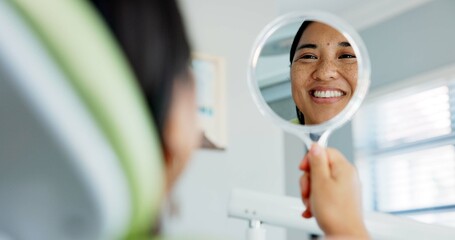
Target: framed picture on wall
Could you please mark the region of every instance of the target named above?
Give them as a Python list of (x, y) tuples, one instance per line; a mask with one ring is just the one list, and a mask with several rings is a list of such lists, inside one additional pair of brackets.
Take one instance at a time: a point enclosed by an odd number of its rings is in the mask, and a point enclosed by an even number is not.
[(193, 53), (192, 60), (192, 66), (196, 81), (198, 112), (203, 133), (203, 140), (201, 148), (222, 150), (226, 148), (227, 141), (226, 136), (226, 117), (225, 94), (225, 80), (224, 61), (222, 58), (205, 54), (197, 53)]

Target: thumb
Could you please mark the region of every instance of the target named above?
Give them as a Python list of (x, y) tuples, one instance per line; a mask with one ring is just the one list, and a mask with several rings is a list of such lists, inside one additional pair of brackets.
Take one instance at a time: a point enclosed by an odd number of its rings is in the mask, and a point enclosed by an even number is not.
[(322, 177), (326, 178), (330, 177), (330, 171), (328, 158), (326, 150), (320, 146), (316, 143), (314, 143), (311, 147), (309, 153), (308, 152), (309, 163), (311, 168), (310, 175), (312, 179), (314, 179)]

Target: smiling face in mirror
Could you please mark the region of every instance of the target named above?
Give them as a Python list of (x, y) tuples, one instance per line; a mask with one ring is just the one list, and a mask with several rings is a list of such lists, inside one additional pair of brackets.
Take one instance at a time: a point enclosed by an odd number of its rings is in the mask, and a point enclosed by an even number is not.
[(329, 120), (338, 114), (345, 108), (355, 91), (357, 84), (357, 75), (358, 71), (356, 55), (351, 45), (339, 31), (326, 24), (318, 22), (304, 22), (294, 38), (290, 53), (291, 67), (290, 73), (292, 97), (296, 106), (297, 116), (300, 124), (310, 125), (319, 124)]
[(356, 111), (365, 97), (369, 84), (370, 68), (368, 54), (361, 38), (355, 30), (341, 20), (327, 14), (290, 15), (287, 17), (282, 17), (268, 25), (264, 31), (258, 38), (257, 46), (253, 48), (249, 76), (251, 92), (261, 112), (288, 131), (294, 130), (301, 133), (320, 133), (327, 129), (336, 128), (348, 121)]

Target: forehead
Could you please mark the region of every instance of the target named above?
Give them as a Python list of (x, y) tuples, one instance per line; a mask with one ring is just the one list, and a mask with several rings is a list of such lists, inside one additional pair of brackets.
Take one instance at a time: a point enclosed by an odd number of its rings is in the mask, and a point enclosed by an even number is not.
[(342, 35), (339, 31), (332, 27), (323, 23), (317, 22), (315, 22), (308, 25), (308, 26), (303, 33), (300, 39), (299, 43), (324, 43), (337, 42), (335, 43), (343, 42), (347, 42), (346, 38)]

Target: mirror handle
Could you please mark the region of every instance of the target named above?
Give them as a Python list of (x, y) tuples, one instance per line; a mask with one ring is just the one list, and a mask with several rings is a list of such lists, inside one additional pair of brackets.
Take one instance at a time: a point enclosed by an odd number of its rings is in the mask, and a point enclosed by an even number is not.
[(328, 139), (329, 137), (332, 132), (332, 130), (330, 129), (328, 129), (322, 133), (318, 141), (317, 141), (319, 145), (323, 147), (324, 148), (326, 148), (328, 144)]
[(312, 144), (316, 142), (317, 142), (321, 147), (326, 148), (328, 144), (328, 139), (331, 133), (332, 133), (332, 129), (328, 129), (320, 133), (310, 133), (299, 134), (300, 137), (304, 143), (306, 147), (306, 149), (310, 149)]

